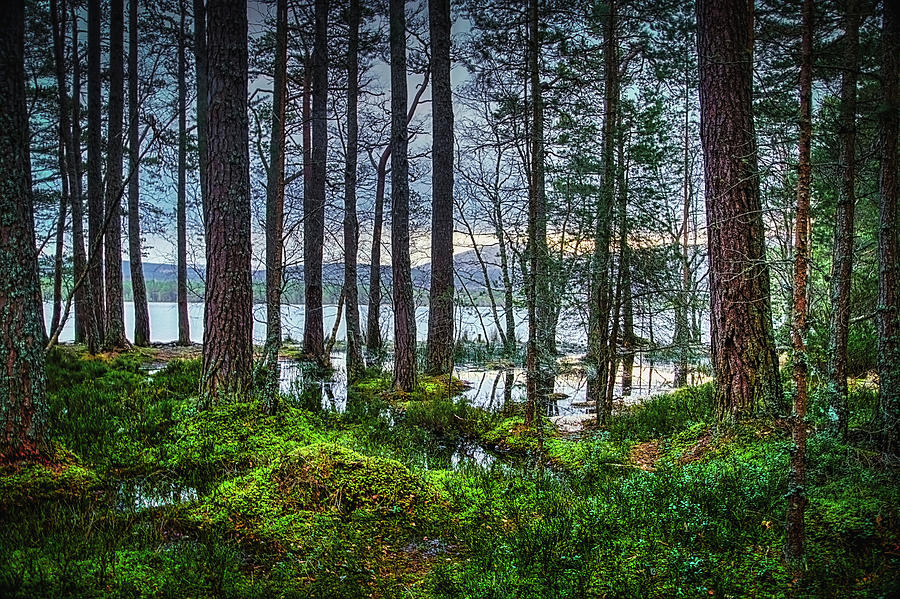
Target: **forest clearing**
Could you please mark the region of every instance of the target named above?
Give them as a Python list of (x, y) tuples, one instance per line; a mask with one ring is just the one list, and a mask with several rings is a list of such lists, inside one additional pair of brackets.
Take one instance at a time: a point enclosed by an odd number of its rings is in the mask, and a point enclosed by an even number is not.
[(253, 0), (12, 0), (0, 25), (0, 597), (790, 598), (900, 597), (900, 230), (897, 195), (900, 118), (900, 8), (888, 0)]

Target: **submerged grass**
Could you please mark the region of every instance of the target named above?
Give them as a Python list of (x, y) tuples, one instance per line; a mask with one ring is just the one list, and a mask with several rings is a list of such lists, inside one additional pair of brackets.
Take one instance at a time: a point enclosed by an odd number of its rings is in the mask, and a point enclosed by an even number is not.
[[(560, 435), (543, 419), (539, 434), (524, 427), (515, 406), (500, 414), (488, 414), (455, 397), (459, 385), (452, 380), (425, 378), (414, 394), (392, 395), (389, 378), (375, 371), (349, 391), (345, 413), (311, 411), (286, 397), (277, 416), (266, 416), (255, 399), (197, 410), (199, 361), (173, 361), (151, 376), (148, 353), (89, 359), (66, 348), (50, 355), (47, 372), (56, 460), (0, 470), (0, 596), (21, 597), (693, 597), (887, 597), (900, 588), (900, 496), (896, 470), (868, 448), (864, 436), (847, 445), (819, 432), (810, 438), (808, 556), (802, 578), (785, 568), (781, 556), (789, 438), (777, 421), (759, 420), (724, 428), (713, 425), (712, 386), (684, 389), (655, 398), (614, 417), (610, 425), (573, 439)], [(136, 479), (191, 490), (176, 502), (121, 493)], [(527, 459), (464, 460), (459, 455), (460, 442), (492, 447)], [(869, 390), (855, 392), (852, 402), (870, 405)]]

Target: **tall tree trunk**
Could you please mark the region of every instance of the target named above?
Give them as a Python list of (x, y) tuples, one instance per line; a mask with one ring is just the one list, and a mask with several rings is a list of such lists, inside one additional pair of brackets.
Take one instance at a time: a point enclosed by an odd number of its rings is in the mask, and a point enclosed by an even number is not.
[(390, 144), (382, 154), (378, 164), (375, 200), (372, 247), (370, 257), (370, 268), (366, 344), (368, 352), (374, 354), (379, 353), (383, 346), (380, 327), (381, 287), (381, 241), (383, 226), (384, 200), (387, 163), (390, 157)]
[(678, 360), (675, 371), (674, 387), (682, 387), (687, 385), (687, 378), (689, 367), (689, 345), (692, 341), (692, 330), (689, 320), (689, 313), (691, 301), (692, 275), (690, 267), (689, 242), (690, 209), (691, 199), (690, 122), (689, 85), (686, 75), (684, 99), (683, 162), (681, 241), (680, 253), (681, 265), (681, 288), (676, 306), (676, 325), (674, 339), (678, 354)]
[(104, 208), (103, 181), (101, 162), (103, 157), (102, 120), (101, 74), (100, 70), (101, 52), (101, 0), (88, 0), (88, 71), (87, 76), (88, 110), (87, 169), (89, 252), (86, 257), (90, 286), (88, 297), (92, 310), (93, 326), (88, 329), (97, 336), (88, 339), (89, 352), (96, 352), (102, 344), (105, 331), (105, 304), (103, 272), (103, 240), (105, 216)]
[(138, 91), (139, 87), (138, 60), (139, 43), (138, 38), (138, 17), (139, 9), (137, 0), (129, 0), (129, 47), (128, 70), (129, 87), (128, 100), (129, 125), (128, 132), (129, 163), (128, 198), (128, 222), (129, 260), (135, 320), (134, 325), (134, 344), (138, 346), (147, 346), (150, 342), (150, 322), (147, 295), (142, 263), (142, 244), (140, 220), (139, 189), (139, 157), (140, 153)]
[(450, 373), (453, 363), (454, 321), (453, 315), (454, 295), (453, 248), (453, 181), (454, 142), (453, 123), (454, 119), (450, 80), (451, 61), (450, 56), (450, 0), (428, 0), (429, 15), (432, 85), (432, 197), (431, 270), (427, 343), (426, 371), (432, 375)]
[(205, 0), (193, 0), (193, 49), (195, 69), (197, 141), (200, 190), (202, 209), (205, 223), (208, 207), (207, 175), (208, 161), (208, 94), (207, 41)]
[(619, 101), (618, 60), (618, 46), (616, 38), (616, 6), (614, 1), (609, 4), (608, 16), (604, 31), (604, 59), (605, 83), (602, 161), (602, 183), (596, 220), (594, 247), (591, 263), (591, 300), (589, 307), (588, 353), (587, 360), (590, 366), (587, 389), (587, 398), (596, 402), (597, 422), (607, 422), (611, 414), (611, 403), (606, 400), (606, 384), (609, 373), (609, 358), (608, 354), (611, 301), (611, 283), (609, 277), (609, 268), (612, 210), (615, 199), (615, 179), (616, 175), (615, 154), (616, 147), (615, 136)]
[(843, 22), (844, 31), (843, 52), (845, 64), (841, 74), (840, 135), (840, 158), (841, 182), (836, 209), (831, 279), (831, 315), (829, 345), (828, 392), (831, 411), (833, 415), (832, 428), (842, 438), (846, 439), (848, 430), (847, 381), (846, 368), (850, 310), (850, 295), (854, 241), (855, 184), (856, 166), (856, 112), (857, 82), (859, 67), (859, 41), (858, 37), (860, 9), (856, 0), (847, 0)]
[(806, 417), (807, 405), (808, 369), (805, 339), (807, 331), (807, 281), (810, 257), (809, 247), (812, 119), (812, 50), (814, 9), (813, 0), (804, 0), (799, 94), (800, 98), (798, 176), (797, 185), (797, 210), (795, 226), (792, 341), (793, 353), (793, 378), (796, 385), (792, 418), (792, 446), (790, 452), (790, 463), (788, 489), (787, 527), (785, 557), (790, 563), (798, 565), (804, 554), (805, 530), (804, 514), (807, 502), (806, 490)]
[(765, 254), (765, 232), (762, 219), (752, 101), (753, 6), (749, 0), (697, 0), (701, 125), (701, 137), (704, 150), (710, 273), (712, 361), (716, 377), (715, 399), (719, 419), (746, 417), (763, 406), (774, 407), (780, 394), (779, 377), (772, 325), (769, 272)]
[(202, 389), (208, 404), (227, 394), (239, 394), (250, 388), (252, 380), (252, 310), (249, 161), (249, 142), (247, 106), (248, 62), (248, 28), (246, 0), (210, 0), (208, 7), (208, 60), (209, 94), (207, 127), (208, 143), (206, 238), (207, 277), (203, 356)]
[(124, 82), (124, 0), (110, 0), (110, 14), (109, 79), (110, 83), (108, 111), (107, 162), (106, 176), (105, 205), (107, 223), (105, 227), (105, 244), (106, 324), (104, 343), (107, 348), (120, 348), (129, 345), (125, 334), (122, 262), (122, 228), (121, 215), (123, 148), (123, 126), (125, 97)]
[(347, 152), (345, 168), (345, 207), (343, 227), (344, 249), (344, 307), (346, 311), (346, 342), (347, 348), (346, 367), (348, 380), (353, 381), (361, 375), (365, 366), (362, 351), (362, 341), (360, 327), (357, 266), (359, 229), (357, 213), (357, 198), (356, 191), (359, 144), (358, 143), (359, 47), (360, 11), (359, 0), (349, 0), (349, 31), (347, 65), (348, 86), (347, 91)]
[(266, 408), (269, 413), (274, 413), (277, 409), (279, 374), (278, 356), (281, 346), (282, 329), (281, 324), (282, 288), (285, 169), (285, 126), (287, 87), (287, 38), (288, 16), (287, 0), (278, 0), (276, 10), (275, 58), (274, 63), (272, 125), (266, 203), (266, 292), (267, 334), (265, 344), (265, 356), (268, 379), (264, 388)]
[(528, 7), (529, 44), (528, 53), (528, 74), (531, 91), (531, 157), (529, 188), (528, 248), (529, 280), (527, 293), (529, 333), (526, 362), (527, 369), (525, 423), (529, 427), (534, 424), (536, 407), (544, 404), (553, 387), (554, 356), (549, 353), (554, 341), (548, 337), (555, 332), (548, 330), (549, 312), (551, 308), (548, 271), (549, 253), (547, 245), (547, 213), (544, 172), (544, 111), (540, 75), (540, 60), (541, 44), (539, 14), (539, 0), (530, 0)]
[[(71, 13), (72, 22), (71, 41), (72, 64), (71, 131), (67, 153), (70, 173), (70, 194), (71, 198), (74, 280), (78, 279), (87, 267), (84, 231), (84, 212), (82, 186), (81, 117), (81, 63), (79, 53), (79, 18), (74, 6)], [(89, 277), (84, 277), (83, 284), (74, 290), (75, 318), (75, 342), (80, 343), (87, 342), (91, 339), (96, 339), (95, 324), (91, 302), (90, 283)]]
[(622, 255), (622, 263), (620, 267), (622, 271), (622, 330), (623, 348), (621, 384), (623, 398), (631, 395), (633, 383), (633, 374), (635, 354), (634, 311), (632, 289), (631, 262), (632, 251), (626, 237)]
[(880, 142), (881, 158), (879, 195), (880, 203), (879, 226), (879, 272), (877, 321), (879, 345), (878, 353), (879, 395), (878, 419), (883, 436), (883, 449), (886, 454), (900, 454), (900, 320), (900, 254), (898, 250), (898, 163), (898, 123), (900, 119), (900, 95), (898, 91), (898, 77), (900, 71), (900, 10), (895, 3), (884, 2), (881, 77), (882, 84), (883, 106), (880, 115)]
[(618, 359), (618, 344), (620, 337), (620, 319), (622, 312), (624, 292), (626, 260), (625, 256), (628, 251), (628, 228), (627, 205), (628, 192), (627, 183), (627, 166), (625, 160), (625, 133), (623, 129), (621, 111), (617, 120), (617, 160), (618, 164), (617, 173), (617, 201), (619, 246), (618, 265), (612, 323), (608, 346), (609, 369), (607, 375), (605, 398), (605, 405), (610, 406), (610, 413), (614, 397), (614, 389)]
[(26, 105), (24, 56), (25, 52), (25, 2), (13, 2), (6, 7), (6, 13), (0, 21), (0, 216), (0, 340), (0, 362), (3, 366), (0, 378), (0, 461), (9, 462), (24, 458), (36, 457), (43, 448), (47, 409), (45, 397), (43, 320), (35, 236), (29, 148), (28, 115)]
[(416, 351), (416, 325), (410, 261), (408, 157), (406, 28), (405, 0), (390, 0), (391, 111), (391, 189), (392, 213), (391, 234), (394, 317), (394, 389), (409, 392), (415, 388), (417, 376)]
[(70, 201), (70, 182), (71, 172), (68, 165), (67, 151), (69, 147), (68, 137), (70, 133), (69, 112), (66, 81), (65, 54), (64, 50), (66, 37), (65, 28), (66, 11), (65, 0), (60, 4), (55, 0), (51, 0), (50, 5), (51, 29), (52, 33), (59, 114), (58, 123), (59, 144), (58, 149), (58, 160), (61, 184), (61, 189), (56, 232), (54, 277), (53, 286), (53, 308), (49, 335), (59, 328), (62, 308), (63, 263), (66, 225), (68, 208)]
[(326, 199), (327, 143), (328, 44), (328, 0), (315, 0), (315, 37), (312, 60), (311, 177), (311, 190), (305, 197), (304, 216), (304, 267), (305, 301), (304, 351), (308, 356), (323, 365), (326, 361), (324, 350), (323, 291), (322, 271), (323, 266), (325, 203)]
[(187, 135), (186, 114), (187, 110), (186, 51), (185, 7), (183, 1), (180, 4), (180, 15), (178, 47), (178, 143), (177, 201), (176, 210), (177, 245), (177, 285), (178, 345), (190, 345), (190, 329), (188, 307), (187, 242), (186, 172), (187, 152)]
[[(388, 161), (391, 156), (392, 147), (389, 142), (381, 154), (376, 170), (376, 191), (374, 205), (373, 230), (372, 247), (370, 257), (370, 270), (366, 344), (368, 353), (377, 354), (382, 348), (383, 341), (381, 337), (380, 322), (381, 292), (381, 240), (383, 228), (384, 202)], [(422, 82), (409, 108), (406, 121), (408, 126), (414, 116), (429, 81), (430, 73), (430, 68), (425, 74)]]

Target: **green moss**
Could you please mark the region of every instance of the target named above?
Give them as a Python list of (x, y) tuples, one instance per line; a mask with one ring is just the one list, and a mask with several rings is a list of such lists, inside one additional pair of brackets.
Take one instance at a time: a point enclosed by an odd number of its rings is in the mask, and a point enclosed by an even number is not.
[(159, 448), (159, 462), (169, 468), (184, 473), (197, 473), (213, 479), (228, 475), (264, 462), (302, 446), (321, 439), (320, 425), (310, 413), (290, 406), (283, 406), (275, 416), (263, 414), (259, 402), (252, 401), (217, 406), (200, 412), (194, 407), (185, 407), (178, 417), (178, 423), (169, 434), (169, 440)]
[(25, 462), (14, 464), (7, 464), (0, 467), (0, 513), (19, 507), (32, 506), (49, 501), (67, 501), (84, 499), (102, 488), (101, 479), (94, 471), (79, 464), (75, 457), (64, 450), (57, 449), (51, 460), (46, 462)]

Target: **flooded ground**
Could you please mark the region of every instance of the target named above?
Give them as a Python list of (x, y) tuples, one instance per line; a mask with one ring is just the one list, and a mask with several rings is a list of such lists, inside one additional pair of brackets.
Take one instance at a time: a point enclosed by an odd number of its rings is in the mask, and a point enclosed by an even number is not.
[[(493, 412), (500, 411), (510, 402), (524, 402), (526, 392), (526, 369), (519, 367), (488, 367), (476, 364), (461, 364), (454, 367), (454, 376), (469, 384), (462, 396), (473, 405)], [(342, 412), (346, 409), (347, 387), (344, 352), (335, 352), (330, 355), (334, 370), (331, 379), (324, 380), (303, 363), (288, 359), (281, 360), (281, 389), (283, 393), (316, 401), (321, 398), (319, 409)], [(583, 354), (571, 354), (559, 358), (559, 372), (555, 378), (554, 399), (548, 407), (548, 416), (567, 416), (595, 413), (593, 403), (586, 401), (587, 374), (581, 364)], [(621, 368), (617, 374), (614, 396), (619, 406), (633, 405), (652, 395), (672, 390), (675, 376), (674, 364), (649, 361), (640, 354), (634, 363), (631, 392), (625, 396), (621, 383)], [(701, 384), (710, 378), (701, 372), (692, 372), (689, 378), (689, 385)]]

